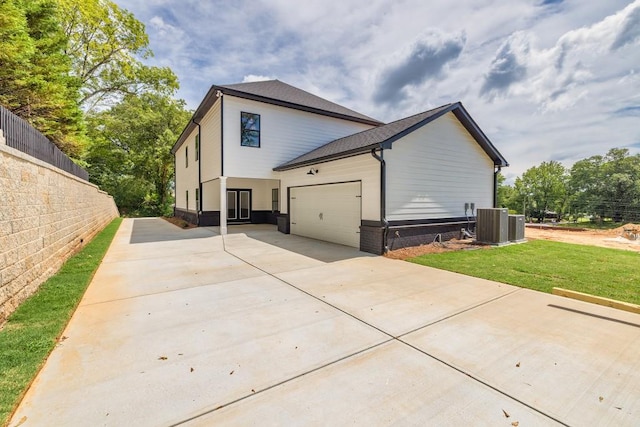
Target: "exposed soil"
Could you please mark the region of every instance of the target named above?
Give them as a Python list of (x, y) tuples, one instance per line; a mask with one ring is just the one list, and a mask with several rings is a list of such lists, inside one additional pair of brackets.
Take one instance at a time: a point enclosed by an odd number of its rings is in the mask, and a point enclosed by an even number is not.
[(482, 244), (470, 239), (463, 240), (454, 239), (441, 243), (437, 242), (413, 247), (411, 247), (390, 251), (384, 255), (385, 257), (402, 260), (426, 254), (447, 252), (463, 250), (470, 250), (491, 248), (490, 246)]
[[(551, 227), (541, 229), (528, 227), (524, 230), (526, 239), (542, 239), (570, 243), (588, 245), (636, 251), (640, 251), (640, 225), (636, 224), (626, 224), (617, 228), (609, 230), (595, 230), (587, 229), (565, 230), (558, 230)], [(635, 240), (632, 237), (637, 236)]]
[[(541, 239), (576, 244), (588, 245), (636, 251), (640, 252), (640, 224), (626, 224), (617, 228), (609, 230), (569, 229), (558, 229), (551, 226), (543, 228), (526, 227), (525, 232), (526, 239), (531, 240)], [(405, 259), (426, 254), (464, 250), (485, 249), (492, 247), (478, 243), (472, 240), (459, 240), (456, 239), (441, 243), (435, 242), (429, 244), (389, 251), (385, 256), (394, 259)]]
[(174, 217), (161, 217), (165, 220), (179, 227), (185, 229), (194, 228), (197, 226), (195, 225), (190, 223), (180, 218)]

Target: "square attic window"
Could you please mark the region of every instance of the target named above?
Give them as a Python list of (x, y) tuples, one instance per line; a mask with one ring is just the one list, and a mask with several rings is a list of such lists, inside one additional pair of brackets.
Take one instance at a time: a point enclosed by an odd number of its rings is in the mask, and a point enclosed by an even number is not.
[(260, 147), (260, 115), (252, 113), (245, 112), (241, 112), (241, 146), (254, 147)]

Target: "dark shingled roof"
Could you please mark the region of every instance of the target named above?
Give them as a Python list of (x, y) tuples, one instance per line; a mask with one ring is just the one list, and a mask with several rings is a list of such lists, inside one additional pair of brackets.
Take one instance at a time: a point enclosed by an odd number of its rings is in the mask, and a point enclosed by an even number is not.
[(457, 102), (453, 104), (447, 104), (431, 110), (352, 135), (335, 140), (298, 157), (275, 168), (274, 171), (281, 171), (351, 156), (368, 152), (375, 148), (391, 148), (393, 142), (431, 122), (445, 114), (452, 111), (455, 115), (489, 156), (493, 159), (496, 166), (508, 166), (507, 162), (467, 113), (461, 103)]
[(170, 151), (174, 154), (197, 125), (193, 122), (198, 122), (203, 118), (218, 99), (217, 92), (219, 91), (223, 94), (257, 101), (318, 114), (375, 126), (383, 125), (382, 122), (292, 86), (277, 80), (262, 81), (224, 85), (213, 85), (209, 90), (194, 113), (191, 119)]
[(304, 107), (304, 111), (315, 110), (320, 114), (327, 113), (357, 120), (368, 124), (379, 125), (383, 123), (372, 118), (302, 90), (277, 80), (271, 80), (267, 81), (263, 81), (224, 85), (218, 87), (226, 94), (247, 97), (246, 95), (253, 95), (259, 97), (261, 101), (275, 101), (276, 105), (289, 104), (285, 106), (293, 107), (297, 106)]

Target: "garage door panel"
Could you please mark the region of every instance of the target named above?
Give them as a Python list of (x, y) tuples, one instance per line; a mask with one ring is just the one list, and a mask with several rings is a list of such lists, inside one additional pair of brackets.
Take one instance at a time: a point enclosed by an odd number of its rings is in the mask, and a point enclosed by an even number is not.
[(361, 215), (361, 187), (360, 182), (349, 183), (333, 184), (291, 188), (290, 197), (291, 233), (299, 235), (337, 243), (359, 248), (359, 230)]

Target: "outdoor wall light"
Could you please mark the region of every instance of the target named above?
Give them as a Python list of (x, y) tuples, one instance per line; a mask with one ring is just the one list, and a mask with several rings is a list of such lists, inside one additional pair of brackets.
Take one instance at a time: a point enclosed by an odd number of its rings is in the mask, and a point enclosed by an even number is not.
[(311, 168), (307, 173), (307, 175), (314, 175), (318, 173), (320, 171), (317, 169)]

